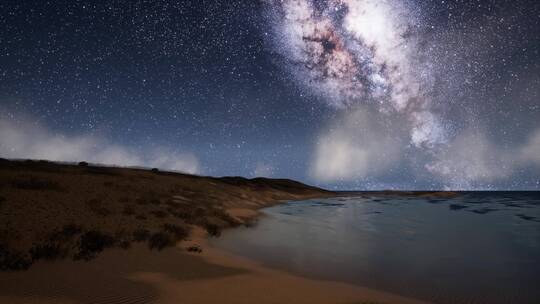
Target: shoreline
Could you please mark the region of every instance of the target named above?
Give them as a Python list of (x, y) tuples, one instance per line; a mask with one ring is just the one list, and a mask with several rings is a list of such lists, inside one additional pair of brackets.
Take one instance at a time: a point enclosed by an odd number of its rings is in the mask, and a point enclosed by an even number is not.
[[(269, 268), (210, 246), (207, 237), (219, 235), (221, 229), (230, 229), (243, 225), (248, 226), (261, 216), (260, 209), (292, 201), (343, 196), (350, 194), (324, 190), (289, 180), (233, 177), (214, 178), (164, 172), (89, 166), (85, 164), (77, 166), (34, 161), (16, 162), (2, 160), (0, 164), (0, 176), (3, 181), (0, 191), (2, 212), (0, 220), (4, 225), (0, 231), (0, 260), (7, 271), (0, 271), (0, 303), (93, 303), (102, 304), (125, 303), (346, 303), (426, 303), (351, 284), (312, 279)], [(153, 247), (153, 240), (163, 247)], [(137, 233), (142, 230), (147, 232), (141, 237)]]
[[(346, 283), (308, 278), (264, 266), (254, 261), (227, 252), (211, 246), (208, 241), (208, 234), (203, 229), (196, 229), (191, 239), (159, 252), (149, 250), (146, 246), (139, 244), (128, 250), (116, 248), (105, 252), (94, 260), (88, 262), (64, 260), (60, 261), (40, 261), (27, 271), (21, 272), (0, 272), (0, 302), (17, 304), (30, 303), (56, 303), (61, 304), (84, 303), (109, 304), (118, 303), (185, 303), (189, 304), (220, 303), (226, 304), (271, 303), (328, 304), (326, 303), (371, 304), (381, 303), (428, 304), (426, 302)], [(201, 247), (202, 253), (189, 253), (184, 248), (195, 244)]]
[[(245, 299), (245, 301), (237, 301), (233, 299), (230, 303), (307, 303), (368, 303), (372, 304), (381, 303), (428, 304), (429, 302), (402, 296), (385, 291), (370, 288), (355, 284), (337, 281), (312, 278), (300, 275), (284, 270), (276, 269), (253, 260), (210, 245), (206, 232), (199, 230), (194, 235), (193, 240), (180, 245), (198, 244), (204, 250), (199, 254), (190, 253), (190, 255), (197, 255), (212, 264), (243, 269), (249, 272), (231, 280), (231, 285), (223, 284), (228, 288), (232, 287), (233, 283), (238, 283), (239, 290), (249, 286), (254, 290), (261, 289), (258, 298)], [(264, 295), (264, 289), (272, 287), (272, 292)], [(233, 288), (229, 292), (240, 292)], [(226, 300), (221, 303), (229, 303)]]

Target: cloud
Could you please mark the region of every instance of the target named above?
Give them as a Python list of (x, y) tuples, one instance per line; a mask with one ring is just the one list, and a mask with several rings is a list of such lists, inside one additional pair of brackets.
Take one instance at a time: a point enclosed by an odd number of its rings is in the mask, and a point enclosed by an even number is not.
[(512, 172), (514, 168), (509, 154), (497, 147), (481, 132), (469, 130), (460, 134), (443, 150), (436, 155), (436, 160), (432, 163), (426, 165), (427, 170), (437, 176), (441, 177), (448, 188), (457, 189), (471, 189), (475, 183), (482, 182), (489, 182), (508, 177)]
[(426, 166), (427, 170), (442, 179), (448, 189), (455, 189), (464, 190), (471, 189), (490, 188), (490, 183), (505, 180), (514, 175), (518, 169), (536, 165), (540, 165), (540, 129), (530, 134), (525, 143), (506, 148), (496, 144), (487, 137), (485, 133), (477, 130), (468, 130), (459, 134), (446, 148), (435, 155), (436, 160)]
[(383, 183), (392, 184), (396, 176), (400, 176), (399, 183), (410, 182), (412, 186), (418, 181), (427, 180), (433, 185), (450, 190), (494, 189), (508, 184), (519, 174), (528, 174), (527, 170), (537, 175), (537, 170), (540, 166), (540, 129), (532, 132), (524, 140), (505, 145), (498, 139), (490, 137), (486, 129), (480, 128), (470, 128), (457, 133), (452, 140), (432, 149), (420, 149), (408, 141), (407, 128), (403, 128), (408, 118), (369, 109), (363, 107), (337, 117), (331, 124), (325, 127), (318, 137), (309, 169), (309, 175), (318, 182), (327, 183), (354, 183), (364, 188), (375, 182), (378, 188)]
[(112, 143), (103, 138), (92, 135), (84, 134), (72, 136), (53, 132), (45, 127), (27, 120), (20, 121), (10, 118), (0, 117), (0, 156), (10, 158), (45, 159), (55, 161), (65, 161), (72, 162), (85, 161), (102, 164), (124, 166), (136, 166), (157, 167), (162, 169), (178, 171), (195, 174), (200, 172), (198, 158), (190, 153), (176, 153), (166, 148), (156, 148), (145, 151), (140, 151)]
[(528, 162), (533, 163), (540, 166), (540, 129), (534, 131), (528, 139), (526, 143), (520, 150), (519, 156), (520, 154), (522, 162)]
[(310, 174), (316, 181), (325, 182), (354, 181), (383, 174), (399, 160), (403, 143), (391, 132), (392, 128), (384, 124), (386, 119), (380, 119), (382, 114), (375, 111), (370, 111), (365, 108), (361, 108), (346, 114), (328, 128), (320, 135), (315, 148), (314, 156), (311, 163)]
[(264, 163), (259, 162), (259, 163), (256, 164), (253, 174), (256, 177), (272, 177), (274, 174), (274, 169), (271, 165)]

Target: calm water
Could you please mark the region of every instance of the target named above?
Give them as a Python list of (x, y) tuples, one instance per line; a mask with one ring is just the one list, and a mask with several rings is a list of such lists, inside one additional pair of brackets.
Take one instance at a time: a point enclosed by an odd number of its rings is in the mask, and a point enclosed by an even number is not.
[(317, 278), (345, 281), (441, 303), (540, 303), (540, 193), (512, 192), (463, 193), (456, 197), (447, 199), (367, 195), (353, 197), (292, 202), (263, 210), (266, 215), (255, 227), (228, 231), (223, 237), (213, 240), (214, 245), (234, 253), (260, 261), (270, 266)]

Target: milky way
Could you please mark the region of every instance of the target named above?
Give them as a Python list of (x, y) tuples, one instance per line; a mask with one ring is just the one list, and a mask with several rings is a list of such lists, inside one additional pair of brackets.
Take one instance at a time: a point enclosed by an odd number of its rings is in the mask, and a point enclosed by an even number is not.
[(416, 14), (414, 8), (397, 1), (343, 0), (316, 1), (304, 0), (269, 1), (270, 20), (274, 31), (274, 41), (276, 49), (284, 56), (291, 71), (299, 82), (325, 99), (332, 107), (345, 108), (360, 103), (379, 103), (381, 112), (396, 112), (407, 116), (410, 124), (410, 140), (414, 146), (431, 148), (445, 142), (445, 131), (439, 118), (431, 109), (430, 91), (432, 87), (432, 63), (422, 60), (420, 44), (422, 38), (420, 32), (421, 17)]
[(156, 166), (210, 175), (266, 176), (290, 178), (321, 186), (351, 189), (540, 189), (540, 0), (529, 0), (167, 0), (105, 1), (79, 0), (1, 0), (0, 11), (0, 157), (39, 158)]

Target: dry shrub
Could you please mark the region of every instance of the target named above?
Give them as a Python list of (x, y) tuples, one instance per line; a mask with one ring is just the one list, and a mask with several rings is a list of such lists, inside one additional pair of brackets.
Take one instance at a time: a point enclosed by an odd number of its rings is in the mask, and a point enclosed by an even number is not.
[(13, 252), (9, 251), (8, 247), (4, 245), (0, 244), (0, 270), (5, 271), (9, 271), (26, 270), (31, 266), (32, 262), (28, 255), (24, 254), (20, 252)]
[(145, 220), (148, 218), (144, 215), (140, 214), (138, 216), (137, 214), (135, 218), (138, 220)]
[(172, 234), (175, 238), (177, 240), (182, 240), (186, 238), (189, 234), (189, 230), (185, 227), (173, 224), (166, 224), (163, 226), (163, 230), (167, 232)]
[(20, 178), (16, 179), (11, 182), (12, 187), (23, 190), (38, 190), (57, 191), (61, 191), (62, 189), (58, 183), (53, 181), (47, 180), (42, 180), (35, 177), (31, 177), (29, 178)]
[(91, 230), (81, 235), (79, 242), (78, 251), (75, 256), (75, 259), (79, 259), (88, 260), (95, 258), (97, 254), (107, 248), (114, 246), (116, 240), (111, 236), (95, 230)]
[(153, 250), (161, 250), (167, 247), (173, 246), (174, 244), (174, 240), (172, 236), (168, 233), (162, 232), (157, 232), (153, 234), (149, 238), (148, 242), (149, 248)]
[(93, 213), (99, 216), (103, 217), (107, 216), (111, 213), (107, 208), (103, 207), (102, 201), (96, 198), (94, 199), (92, 199), (86, 202), (86, 204), (90, 209)]
[(149, 238), (150, 234), (150, 233), (147, 229), (141, 228), (137, 228), (133, 233), (133, 237), (134, 241), (139, 242), (145, 241)]
[(110, 181), (105, 181), (107, 182), (103, 182), (103, 185), (106, 187), (110, 187), (114, 186), (114, 183)]
[(135, 213), (135, 207), (131, 205), (126, 205), (125, 207), (124, 205), (123, 214), (126, 215), (134, 215)]
[(155, 211), (151, 211), (151, 215), (152, 214), (157, 218), (164, 218), (168, 216), (168, 213), (165, 212), (161, 210), (153, 210)]

